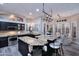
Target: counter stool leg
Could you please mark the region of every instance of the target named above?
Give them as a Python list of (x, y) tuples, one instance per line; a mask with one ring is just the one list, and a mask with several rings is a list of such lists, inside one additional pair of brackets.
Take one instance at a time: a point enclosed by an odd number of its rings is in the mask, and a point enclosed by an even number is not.
[(61, 52), (61, 55), (64, 55), (64, 51), (62, 45), (62, 43), (60, 48)]
[(61, 56), (62, 55), (61, 52), (62, 52), (60, 47), (59, 49), (59, 55)]
[(58, 49), (55, 49), (55, 56), (58, 56)]
[(62, 52), (62, 55), (64, 55), (63, 47), (61, 48)]
[(56, 55), (56, 48), (55, 50), (55, 57)]
[(59, 56), (60, 55), (59, 48), (57, 51), (57, 56)]

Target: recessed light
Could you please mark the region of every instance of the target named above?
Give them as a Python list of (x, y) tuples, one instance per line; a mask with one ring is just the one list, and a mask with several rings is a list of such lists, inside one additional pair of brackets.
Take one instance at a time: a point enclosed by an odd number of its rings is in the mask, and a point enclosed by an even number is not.
[(36, 9), (37, 12), (39, 12), (39, 9)]

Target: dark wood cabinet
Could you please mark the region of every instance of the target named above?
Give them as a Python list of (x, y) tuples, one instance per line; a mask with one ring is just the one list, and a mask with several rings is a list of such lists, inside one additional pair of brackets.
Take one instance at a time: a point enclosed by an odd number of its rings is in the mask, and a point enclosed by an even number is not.
[(7, 26), (7, 30), (18, 30), (18, 24), (16, 23), (9, 23), (8, 21)]
[(17, 30), (18, 28), (17, 24), (16, 23), (4, 22), (0, 22), (0, 31), (4, 31), (13, 30)]
[(7, 30), (7, 23), (3, 22), (0, 22), (0, 30), (4, 30), (2, 31)]
[(0, 24), (0, 32), (1, 30), (1, 22)]
[(18, 47), (20, 52), (23, 56), (27, 56), (28, 52), (29, 54), (28, 44), (23, 42), (24, 41), (19, 40), (18, 43)]
[(18, 23), (6, 22), (1, 22), (0, 20), (0, 31), (8, 31), (12, 30), (10, 31), (17, 30), (24, 30), (25, 29), (25, 25), (23, 24)]
[(0, 48), (8, 46), (8, 38), (6, 37), (0, 37)]

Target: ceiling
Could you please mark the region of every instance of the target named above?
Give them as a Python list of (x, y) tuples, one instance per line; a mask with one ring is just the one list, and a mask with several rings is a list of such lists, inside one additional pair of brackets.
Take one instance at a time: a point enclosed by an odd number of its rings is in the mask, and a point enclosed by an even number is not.
[[(41, 17), (43, 14), (42, 12), (43, 8), (43, 3), (4, 3), (6, 4), (1, 4), (0, 7), (0, 12), (9, 13), (10, 14), (14, 14), (24, 17), (29, 18), (27, 17), (35, 18), (33, 19)], [(58, 14), (62, 17), (71, 15), (77, 13), (79, 13), (79, 3), (45, 3), (44, 6), (45, 11), (50, 14), (52, 9), (52, 14), (53, 18), (57, 18), (57, 14)], [(36, 12), (36, 9), (39, 9), (39, 12)], [(29, 13), (32, 13), (30, 16)]]

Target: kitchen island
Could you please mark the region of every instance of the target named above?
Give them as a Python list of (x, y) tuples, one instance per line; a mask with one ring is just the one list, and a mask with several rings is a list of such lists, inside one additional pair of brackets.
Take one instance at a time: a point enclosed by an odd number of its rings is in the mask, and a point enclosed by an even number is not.
[(9, 39), (10, 38), (12, 38), (17, 37), (15, 38), (26, 36), (34, 37), (40, 35), (39, 33), (35, 32), (34, 32), (30, 34), (30, 32), (24, 31), (0, 31), (0, 48), (7, 46), (8, 46), (9, 41), (8, 43)]
[[(18, 42), (18, 49), (23, 56), (27, 56), (29, 52), (30, 54), (32, 52), (34, 47), (41, 47), (48, 43), (47, 40), (54, 40), (53, 36), (41, 35), (40, 33), (36, 32), (32, 32), (32, 33), (25, 31), (2, 31), (4, 32), (0, 32), (0, 37), (1, 38), (2, 38), (3, 41), (2, 41), (1, 40), (0, 38), (0, 41), (1, 42), (3, 42), (0, 46), (2, 47), (0, 48), (7, 46), (8, 46), (9, 40), (9, 38), (13, 38), (16, 37)], [(6, 37), (6, 40), (3, 40), (3, 38), (5, 39)], [(3, 44), (4, 43), (7, 43), (5, 45)]]

